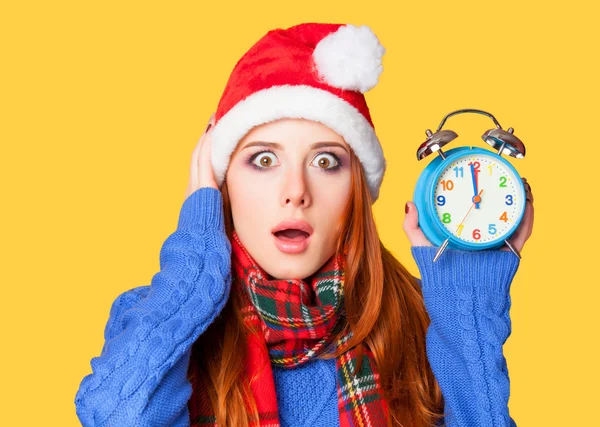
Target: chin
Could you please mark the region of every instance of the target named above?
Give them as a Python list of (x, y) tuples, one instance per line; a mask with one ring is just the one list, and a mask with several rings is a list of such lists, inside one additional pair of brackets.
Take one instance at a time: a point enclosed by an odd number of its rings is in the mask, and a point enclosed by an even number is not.
[(290, 256), (280, 256), (276, 258), (271, 258), (276, 261), (272, 265), (273, 268), (263, 268), (272, 278), (283, 279), (304, 279), (308, 277), (318, 270), (318, 265), (313, 268), (310, 266), (314, 263), (306, 261), (306, 257)]

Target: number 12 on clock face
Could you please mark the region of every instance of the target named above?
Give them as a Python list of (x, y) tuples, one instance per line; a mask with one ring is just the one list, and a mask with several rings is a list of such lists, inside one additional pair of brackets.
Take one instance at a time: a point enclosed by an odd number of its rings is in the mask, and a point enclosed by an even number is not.
[(433, 194), (435, 210), (442, 226), (455, 238), (473, 245), (487, 244), (507, 238), (514, 230), (521, 219), (526, 204), (520, 177), (515, 174), (515, 170), (500, 157), (496, 155), (478, 152), (464, 155), (456, 158), (445, 167), (438, 176)]

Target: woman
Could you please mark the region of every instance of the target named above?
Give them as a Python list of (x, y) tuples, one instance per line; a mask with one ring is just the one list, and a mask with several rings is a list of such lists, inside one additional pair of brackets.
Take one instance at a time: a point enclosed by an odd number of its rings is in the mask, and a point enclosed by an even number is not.
[[(160, 252), (160, 269), (149, 286), (136, 287), (122, 294), (114, 301), (105, 332), (106, 341), (100, 356), (92, 359), (92, 373), (83, 379), (74, 402), (83, 426), (298, 426), (433, 426), (515, 425), (508, 412), (509, 380), (501, 347), (510, 333), (510, 285), (520, 260), (508, 250), (470, 252), (448, 249), (435, 265), (432, 260), (436, 250), (420, 231), (414, 203), (408, 203), (404, 226), (423, 280), (415, 279), (380, 242), (372, 213), (385, 170), (385, 161), (363, 94), (378, 82), (384, 50), (369, 28), (332, 24), (303, 24), (266, 33), (236, 64), (217, 109), (192, 156), (190, 179), (176, 231), (167, 238)], [(519, 251), (530, 234), (533, 222), (532, 196), (529, 190), (525, 218), (512, 240)]]

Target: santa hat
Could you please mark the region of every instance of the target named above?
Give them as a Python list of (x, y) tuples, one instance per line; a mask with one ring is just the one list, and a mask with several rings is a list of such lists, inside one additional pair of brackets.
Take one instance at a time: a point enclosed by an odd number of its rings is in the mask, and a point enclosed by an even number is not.
[(212, 162), (218, 186), (224, 181), (230, 158), (239, 141), (255, 126), (283, 118), (301, 118), (319, 122), (341, 135), (360, 160), (373, 201), (377, 200), (386, 165), (382, 148), (376, 134), (366, 101), (363, 94), (375, 86), (382, 71), (381, 59), (386, 50), (369, 27), (338, 24), (306, 23), (284, 29), (271, 30), (247, 51), (237, 63), (232, 72), (215, 113), (215, 122), (212, 138)]

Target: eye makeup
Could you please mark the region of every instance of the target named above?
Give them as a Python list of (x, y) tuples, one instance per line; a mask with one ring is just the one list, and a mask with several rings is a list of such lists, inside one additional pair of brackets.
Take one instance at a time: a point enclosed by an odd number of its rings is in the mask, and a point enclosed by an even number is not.
[[(263, 172), (267, 171), (270, 167), (265, 167), (257, 166), (253, 161), (260, 155), (266, 153), (271, 153), (274, 155), (276, 154), (270, 150), (262, 150), (251, 154), (246, 157), (245, 163), (249, 165), (256, 170)], [(334, 173), (341, 168), (344, 164), (338, 155), (333, 152), (329, 151), (323, 151), (316, 153), (314, 157), (316, 157), (323, 154), (327, 154), (333, 157), (337, 163), (337, 165), (333, 167), (329, 168), (320, 168), (323, 172), (330, 173)]]

